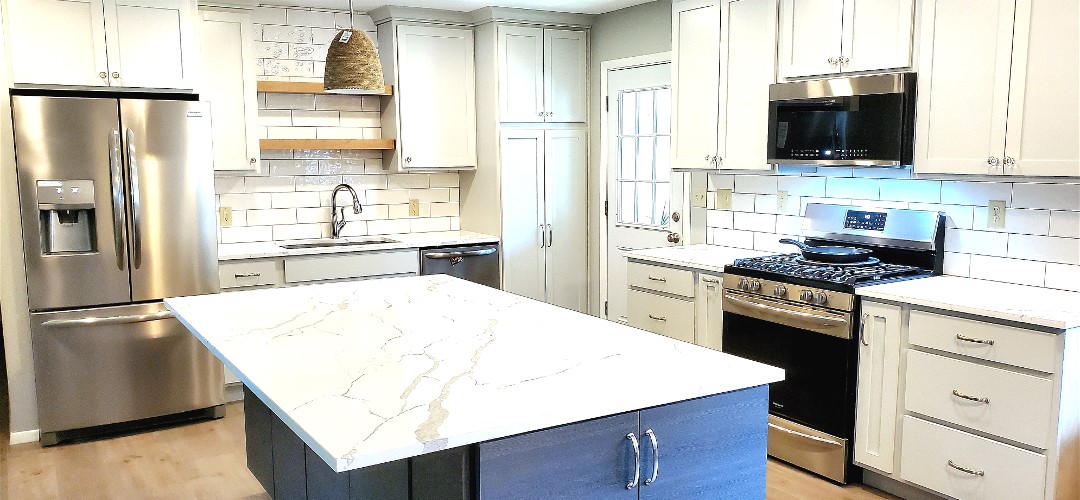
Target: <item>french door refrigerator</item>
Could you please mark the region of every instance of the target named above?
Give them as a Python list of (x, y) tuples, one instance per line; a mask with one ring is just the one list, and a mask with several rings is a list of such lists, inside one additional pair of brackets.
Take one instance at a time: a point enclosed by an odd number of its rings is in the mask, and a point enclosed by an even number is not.
[(194, 101), (13, 95), (12, 101), (16, 154), (41, 441), (48, 446), (60, 440), (178, 418), (223, 415), (223, 365), (179, 323), (162, 304), (165, 297), (218, 292), (216, 227), (209, 113), (202, 103)]

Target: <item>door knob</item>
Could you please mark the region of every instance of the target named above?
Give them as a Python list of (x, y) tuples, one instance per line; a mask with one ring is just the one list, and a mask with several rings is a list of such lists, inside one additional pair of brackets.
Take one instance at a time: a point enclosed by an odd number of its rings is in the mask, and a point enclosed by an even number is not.
[(669, 233), (667, 236), (667, 241), (671, 243), (679, 243), (681, 240), (681, 236), (677, 233)]

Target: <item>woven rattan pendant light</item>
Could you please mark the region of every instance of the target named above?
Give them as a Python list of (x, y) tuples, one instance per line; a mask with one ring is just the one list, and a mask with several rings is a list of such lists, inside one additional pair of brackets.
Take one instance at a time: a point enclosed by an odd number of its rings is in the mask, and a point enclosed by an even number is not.
[(324, 90), (329, 93), (350, 94), (383, 94), (385, 89), (381, 64), (375, 44), (365, 33), (354, 29), (352, 0), (349, 1), (350, 29), (342, 29), (331, 42), (327, 52), (324, 75)]

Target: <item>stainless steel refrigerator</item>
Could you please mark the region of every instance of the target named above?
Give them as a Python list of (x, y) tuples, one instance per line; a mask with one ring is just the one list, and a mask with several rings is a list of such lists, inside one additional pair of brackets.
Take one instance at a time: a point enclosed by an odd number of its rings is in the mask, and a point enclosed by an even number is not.
[(12, 107), (41, 439), (43, 446), (65, 439), (176, 418), (223, 415), (223, 365), (176, 320), (161, 302), (166, 297), (218, 292), (216, 227), (209, 113), (202, 103), (190, 101), (75, 97), (12, 96)]

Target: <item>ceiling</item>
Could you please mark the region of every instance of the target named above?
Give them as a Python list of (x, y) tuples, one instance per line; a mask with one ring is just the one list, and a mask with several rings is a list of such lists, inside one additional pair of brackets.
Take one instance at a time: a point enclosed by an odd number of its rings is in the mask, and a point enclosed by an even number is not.
[[(471, 11), (481, 7), (494, 6), (592, 14), (601, 14), (648, 2), (653, 0), (353, 0), (353, 6), (356, 11), (365, 12), (388, 4), (399, 6), (432, 8), (461, 11)], [(267, 5), (298, 6), (323, 9), (348, 10), (349, 0), (257, 0), (257, 3)]]

